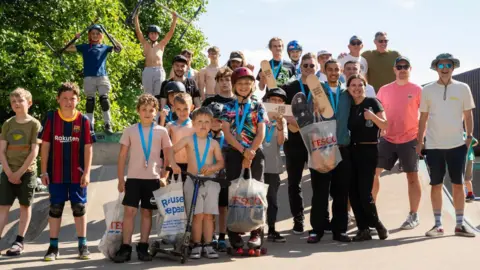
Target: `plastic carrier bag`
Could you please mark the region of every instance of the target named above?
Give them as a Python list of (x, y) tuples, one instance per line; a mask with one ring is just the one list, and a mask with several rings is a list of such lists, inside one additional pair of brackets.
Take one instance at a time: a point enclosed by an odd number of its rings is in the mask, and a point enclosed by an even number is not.
[(124, 197), (124, 193), (120, 193), (117, 200), (104, 204), (104, 209), (106, 225), (106, 230), (98, 246), (99, 251), (107, 258), (112, 259), (114, 258), (116, 253), (120, 248), (123, 242), (123, 229), (124, 207), (122, 203)]
[(231, 231), (240, 233), (253, 231), (265, 225), (267, 208), (268, 206), (266, 197), (268, 188), (268, 185), (253, 179), (250, 174), (249, 179), (244, 179), (244, 171), (243, 169), (239, 178), (231, 182), (228, 193), (229, 193), (229, 198), (227, 220), (227, 228)]
[(186, 227), (186, 218), (183, 188), (183, 183), (180, 176), (177, 181), (173, 180), (170, 184), (153, 192), (158, 208), (158, 214), (156, 224), (158, 237), (164, 241), (171, 244), (179, 243), (183, 237)]
[(322, 173), (326, 173), (334, 169), (342, 160), (340, 152), (337, 144), (336, 129), (336, 120), (331, 120), (327, 121), (320, 121), (304, 127), (299, 130), (309, 154), (308, 167)]

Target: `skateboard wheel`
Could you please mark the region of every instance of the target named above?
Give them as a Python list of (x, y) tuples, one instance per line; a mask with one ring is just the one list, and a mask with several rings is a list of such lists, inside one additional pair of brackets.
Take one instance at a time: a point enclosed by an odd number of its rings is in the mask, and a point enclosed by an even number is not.
[(248, 255), (253, 256), (255, 255), (255, 250), (253, 249), (249, 249), (248, 254)]
[(263, 255), (267, 254), (267, 249), (265, 248), (261, 248), (261, 254)]
[(257, 257), (261, 255), (262, 253), (260, 249), (256, 249), (258, 250), (255, 250), (255, 256), (257, 256)]
[(243, 248), (239, 248), (236, 250), (236, 254), (239, 255), (243, 255), (244, 253), (244, 252)]

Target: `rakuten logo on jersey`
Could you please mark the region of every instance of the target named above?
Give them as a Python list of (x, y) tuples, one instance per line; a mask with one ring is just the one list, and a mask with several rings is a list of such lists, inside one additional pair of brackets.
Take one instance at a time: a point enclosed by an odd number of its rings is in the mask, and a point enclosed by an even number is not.
[(312, 151), (318, 150), (324, 148), (336, 145), (337, 144), (337, 140), (335, 136), (331, 136), (327, 137), (317, 138), (312, 138), (311, 145), (312, 143)]
[(58, 136), (57, 135), (54, 137), (55, 141), (57, 141), (61, 143), (68, 143), (75, 142), (79, 142), (80, 139), (77, 137)]

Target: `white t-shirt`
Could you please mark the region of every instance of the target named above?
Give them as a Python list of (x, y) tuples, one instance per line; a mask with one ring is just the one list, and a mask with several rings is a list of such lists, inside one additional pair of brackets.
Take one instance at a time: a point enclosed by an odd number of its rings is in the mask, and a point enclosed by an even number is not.
[(374, 90), (373, 86), (372, 86), (368, 84), (367, 84), (365, 89), (365, 93), (367, 97), (371, 97), (375, 98), (376, 96), (375, 90)]
[(367, 73), (368, 69), (368, 64), (366, 59), (361, 56), (357, 57), (355, 57), (349, 54), (345, 55), (347, 56), (341, 57), (339, 56), (337, 60), (341, 65), (342, 70), (343, 69), (346, 62), (351, 61), (360, 62), (360, 74), (365, 77)]
[(464, 142), (463, 135), (463, 112), (475, 108), (475, 104), (471, 92), (470, 87), (466, 84), (458, 81), (452, 80), (448, 86), (446, 92), (446, 97), (444, 100), (445, 86), (435, 82), (427, 85), (423, 88), (420, 106), (420, 112), (428, 112), (429, 116), (427, 122), (426, 149), (450, 149), (461, 146)]
[(319, 71), (317, 71), (316, 75), (322, 83), (323, 82), (327, 82), (328, 80), (326, 74), (323, 73)]

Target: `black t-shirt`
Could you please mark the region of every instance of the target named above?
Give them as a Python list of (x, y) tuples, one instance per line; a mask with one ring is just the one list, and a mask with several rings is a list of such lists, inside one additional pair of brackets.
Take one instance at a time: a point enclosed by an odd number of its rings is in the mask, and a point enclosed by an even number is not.
[[(282, 66), (276, 77), (276, 81), (278, 86), (286, 84), (291, 78), (292, 76), (296, 75), (296, 68), (291, 62), (283, 60)], [(280, 62), (272, 59), (274, 64), (274, 67), (279, 67), (277, 66), (281, 63)], [(257, 80), (260, 80), (260, 74), (262, 71), (261, 67), (257, 76)], [(274, 73), (274, 69), (272, 66), (272, 73)]]
[[(291, 103), (295, 94), (300, 93), (302, 92), (299, 81), (297, 80), (296, 80), (280, 87), (286, 92), (287, 98), (285, 105), (286, 104), (291, 105)], [(302, 138), (300, 134), (300, 132), (295, 133), (291, 133), (289, 129), (288, 135), (288, 139), (285, 143), (296, 145), (302, 145), (304, 144)], [(310, 92), (310, 91), (307, 85), (305, 83), (304, 85), (304, 89), (307, 96), (307, 98)]]
[(373, 112), (376, 113), (384, 111), (384, 109), (380, 102), (376, 98), (366, 97), (359, 105), (353, 104), (350, 110), (350, 114), (348, 123), (348, 127), (351, 133), (351, 143), (368, 142), (377, 142), (379, 135), (379, 128), (373, 123), (372, 127), (366, 127), (366, 121), (364, 117), (364, 110), (371, 107)]
[(203, 107), (205, 107), (211, 104), (212, 103), (216, 102), (217, 103), (224, 104), (233, 101), (234, 99), (233, 97), (227, 98), (217, 94), (217, 95), (208, 98), (203, 101), (202, 106)]
[[(183, 81), (184, 86), (185, 84), (186, 92), (192, 96), (192, 99), (196, 97), (200, 97), (200, 92), (194, 80), (190, 78), (186, 78), (184, 82)], [(169, 79), (162, 82), (160, 94), (160, 97), (163, 98), (168, 99), (168, 95), (166, 91), (164, 91), (164, 88), (167, 83), (171, 81), (175, 81), (173, 79)]]

